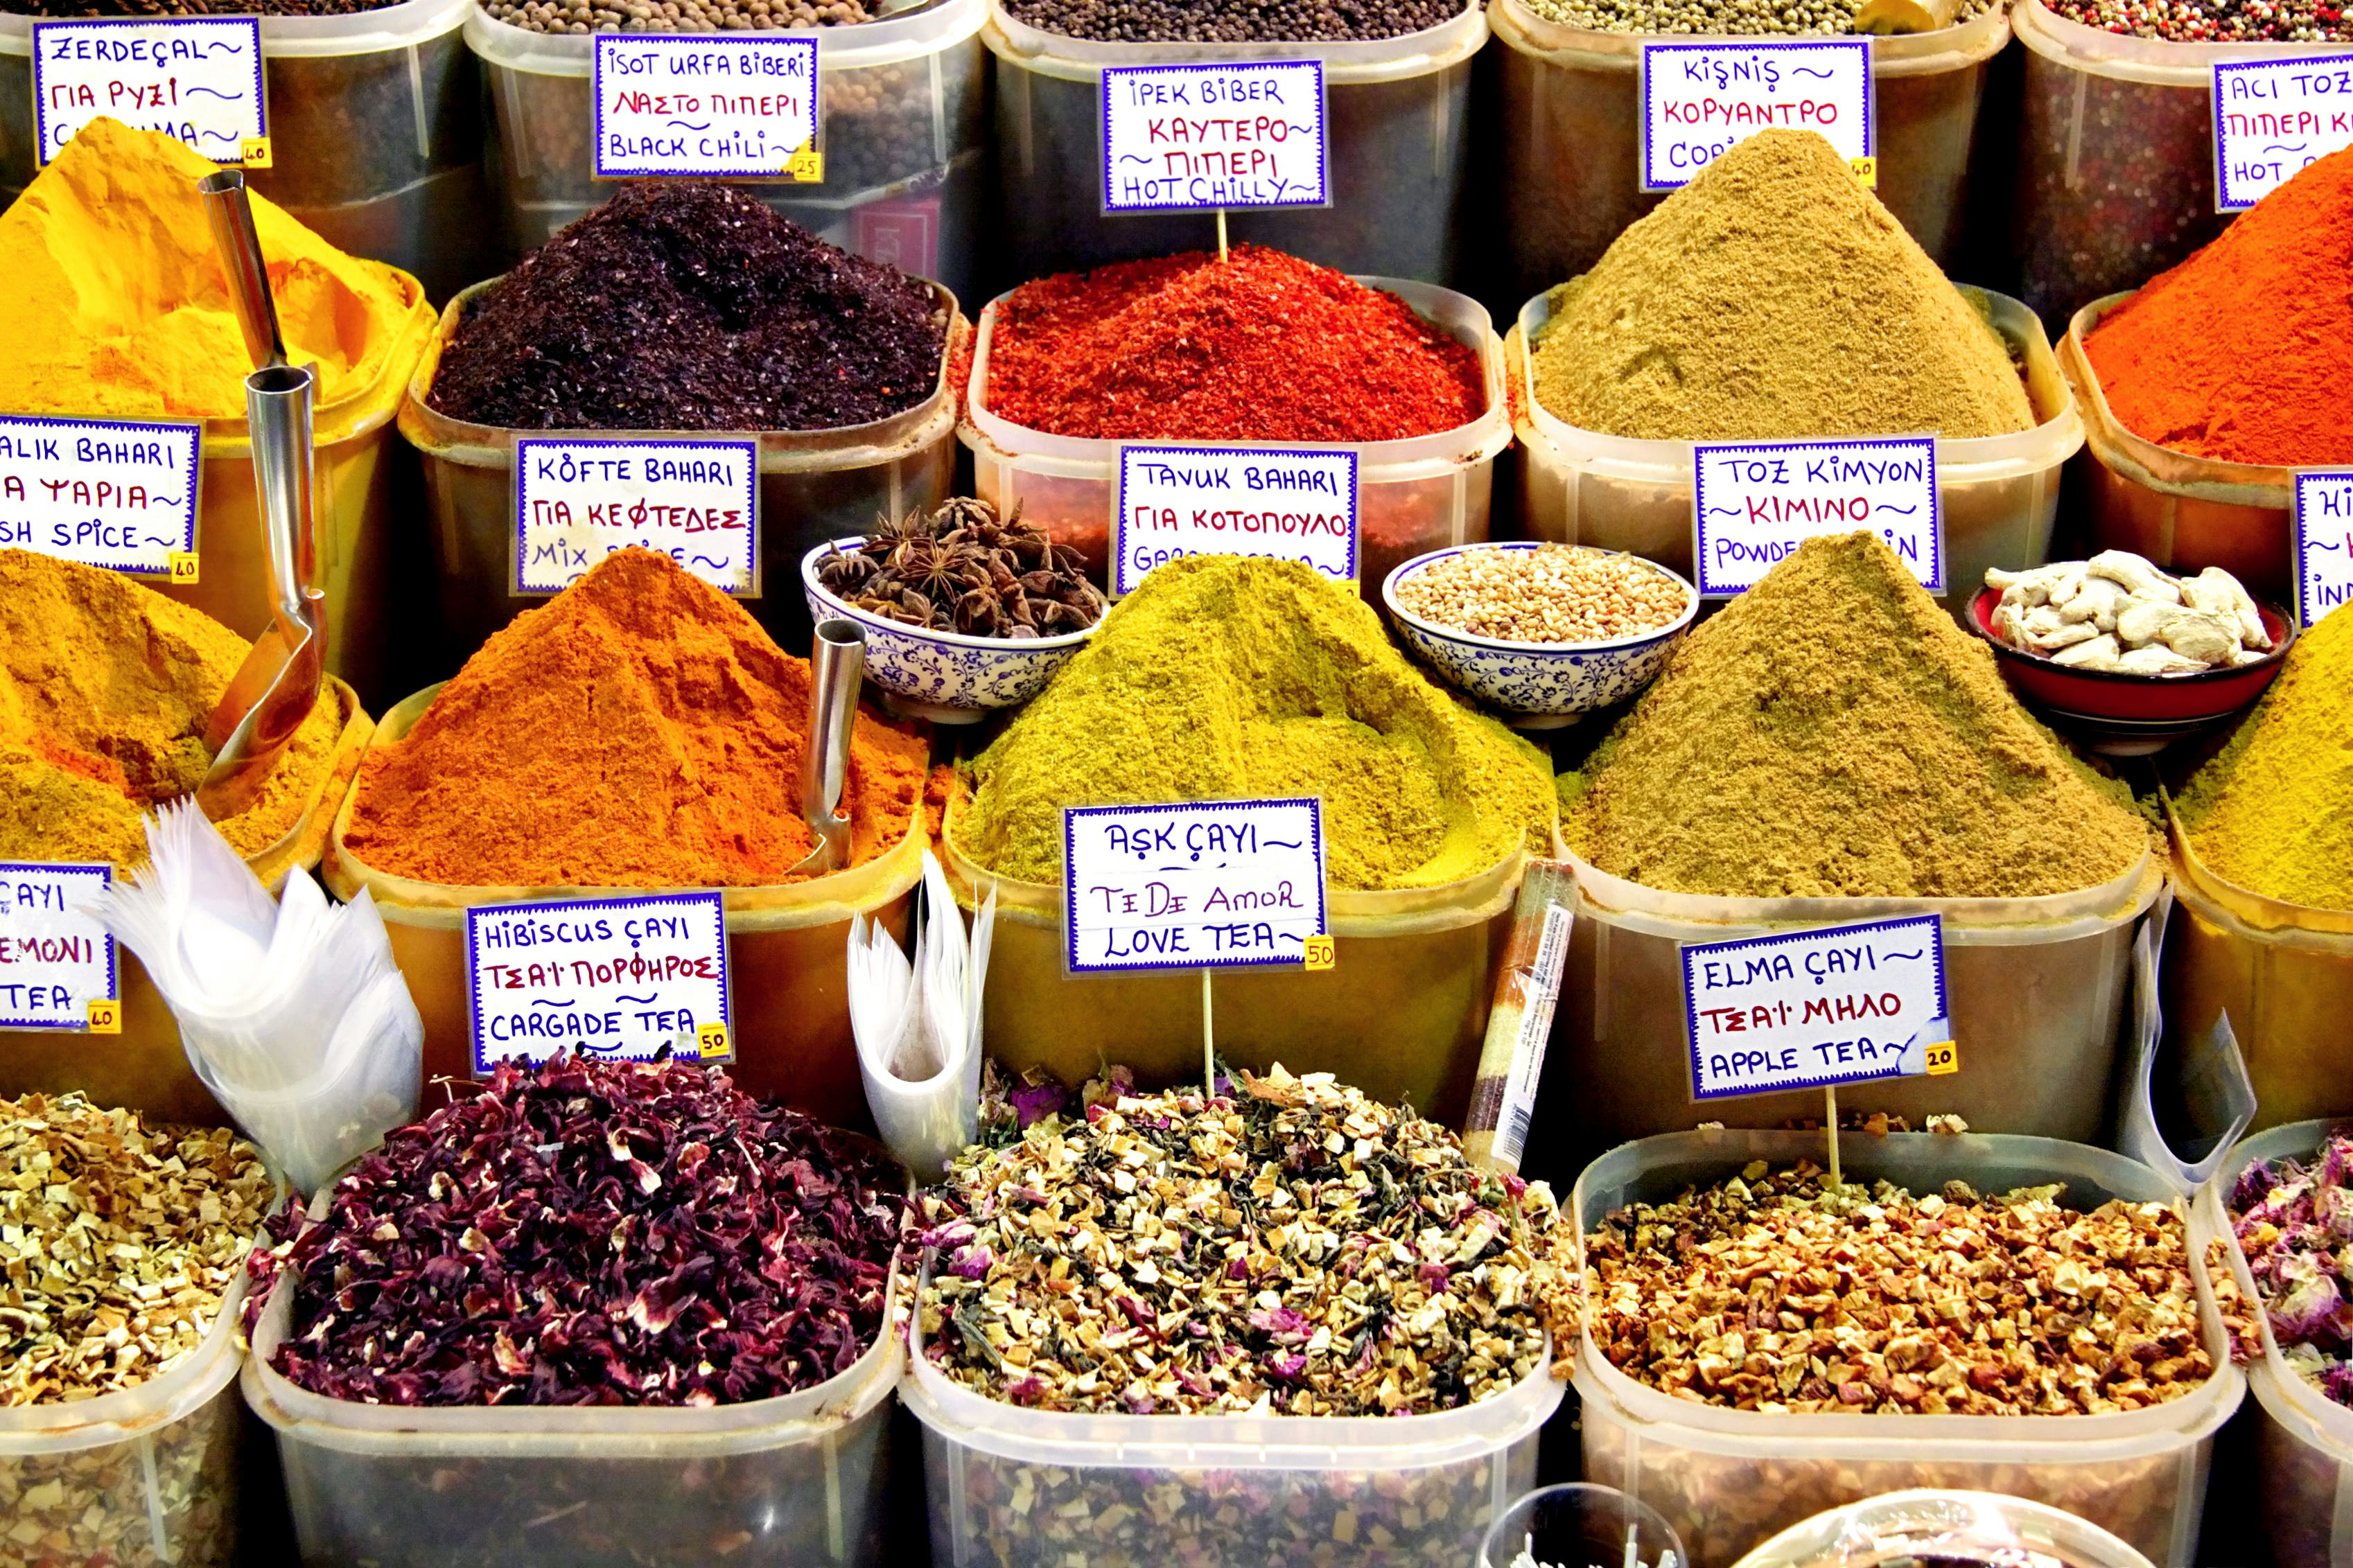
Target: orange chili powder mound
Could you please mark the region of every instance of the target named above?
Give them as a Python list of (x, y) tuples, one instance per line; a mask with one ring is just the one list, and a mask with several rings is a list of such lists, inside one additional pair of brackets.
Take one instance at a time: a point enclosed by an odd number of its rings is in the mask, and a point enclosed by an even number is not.
[(1471, 348), (1425, 321), (1398, 296), (1365, 287), (1339, 272), (1260, 246), (1243, 245), (1222, 263), (1214, 253), (1196, 252), (1051, 277), (1023, 285), (997, 303), (986, 392), (988, 412), (1029, 429), (1074, 437), (1361, 442), (1406, 438), (1451, 430), (1485, 412), (1485, 386), (1479, 357)]
[(2353, 462), (2353, 148), (2315, 162), (2235, 220), (2221, 237), (2148, 284), (2090, 333), (2084, 345), (2113, 412), (2126, 427), (2160, 446), (2210, 459), (2288, 467)]
[[(814, 844), (798, 811), (809, 689), (809, 665), (785, 653), (739, 605), (661, 554), (633, 548), (609, 555), (573, 586), (497, 633), (444, 688), (407, 736), (368, 752), (360, 769), (344, 847), (373, 870), (426, 881), (465, 886), (725, 887), (783, 883)], [(903, 839), (924, 786), (929, 751), (923, 739), (861, 706), (847, 771), (854, 863), (870, 859)]]

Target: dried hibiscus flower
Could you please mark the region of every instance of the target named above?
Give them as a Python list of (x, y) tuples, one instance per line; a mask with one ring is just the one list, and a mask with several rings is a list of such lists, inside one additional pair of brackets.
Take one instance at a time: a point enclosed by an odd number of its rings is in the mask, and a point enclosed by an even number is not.
[(397, 1131), (334, 1186), (326, 1216), (300, 1236), (285, 1266), (296, 1276), (292, 1328), (276, 1354), (276, 1369), (302, 1389), (330, 1397), (397, 1405), (706, 1405), (758, 1400), (807, 1389), (847, 1369), (874, 1343), (882, 1325), (891, 1261), (908, 1210), (902, 1171), (866, 1142), (743, 1094), (723, 1076), (691, 1065), (555, 1059), (529, 1070), (501, 1066), (479, 1093)]

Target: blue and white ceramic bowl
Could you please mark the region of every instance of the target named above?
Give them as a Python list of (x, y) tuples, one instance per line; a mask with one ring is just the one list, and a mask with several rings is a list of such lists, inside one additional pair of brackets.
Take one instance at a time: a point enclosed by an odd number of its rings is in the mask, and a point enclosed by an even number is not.
[(1635, 556), (1639, 563), (1682, 587), (1689, 601), (1682, 616), (1671, 625), (1607, 643), (1552, 644), (1490, 638), (1436, 623), (1403, 610), (1396, 594), (1400, 583), (1442, 560), (1473, 551), (1532, 551), (1544, 547), (1536, 542), (1493, 542), (1455, 546), (1415, 557), (1396, 567), (1382, 584), (1383, 601), (1404, 640), (1446, 679), (1477, 700), (1502, 711), (1507, 722), (1524, 729), (1555, 728), (1633, 695), (1658, 674), (1673, 646), (1688, 632), (1700, 602), (1691, 584), (1668, 569)]
[(818, 585), (816, 565), (827, 553), (858, 549), (863, 540), (853, 536), (821, 544), (805, 554), (800, 567), (805, 595), (814, 618), (845, 617), (860, 625), (866, 633), (865, 674), (886, 696), (888, 705), (902, 713), (944, 724), (976, 723), (993, 710), (1018, 704), (1035, 696), (1097, 628), (1046, 638), (1014, 640), (976, 637), (917, 627), (850, 606)]

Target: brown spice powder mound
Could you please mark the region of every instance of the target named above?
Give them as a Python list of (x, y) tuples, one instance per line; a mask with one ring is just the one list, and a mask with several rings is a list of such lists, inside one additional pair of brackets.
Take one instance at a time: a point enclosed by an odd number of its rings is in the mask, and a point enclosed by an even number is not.
[(1658, 889), (1729, 897), (2031, 897), (2092, 888), (2123, 875), (2151, 845), (2125, 786), (2096, 776), (2011, 697), (1988, 648), (1963, 632), (1878, 538), (1863, 532), (1810, 540), (1679, 646), (1658, 681), (1597, 751), (1583, 773), (1564, 778), (1565, 831), (1577, 852), (1601, 870)]
[[(377, 872), (456, 886), (730, 887), (781, 884), (813, 844), (797, 807), (806, 742), (809, 665), (785, 654), (741, 606), (662, 554), (633, 548), (612, 554), (545, 606), (526, 612), (480, 648), (400, 742), (371, 751), (360, 766), (345, 847)], [(852, 863), (864, 863), (903, 839), (925, 783), (926, 742), (861, 705), (848, 767), (845, 805), (852, 818)]]
[(1818, 133), (1772, 129), (1745, 140), (1621, 236), (1587, 274), (1554, 291), (1551, 324), (1536, 346), (1536, 395), (1546, 409), (1579, 428), (1643, 439), (1780, 439), (1933, 432), (1951, 437), (1978, 437), (2031, 429), (2037, 418), (2002, 339)]

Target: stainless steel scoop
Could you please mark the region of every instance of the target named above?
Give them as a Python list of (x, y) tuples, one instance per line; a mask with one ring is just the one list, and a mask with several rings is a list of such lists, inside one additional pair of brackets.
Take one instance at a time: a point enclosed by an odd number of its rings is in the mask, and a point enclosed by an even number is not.
[(257, 369), (286, 364), (288, 361), (242, 170), (226, 169), (202, 178), (196, 185), (206, 205), (216, 251), (220, 257), (229, 293), (250, 356)]
[(793, 875), (814, 875), (846, 868), (850, 858), (850, 816), (840, 809), (864, 658), (865, 634), (855, 622), (838, 618), (818, 623), (813, 641), (808, 735), (802, 782), (801, 811), (818, 842), (809, 855), (791, 869)]

